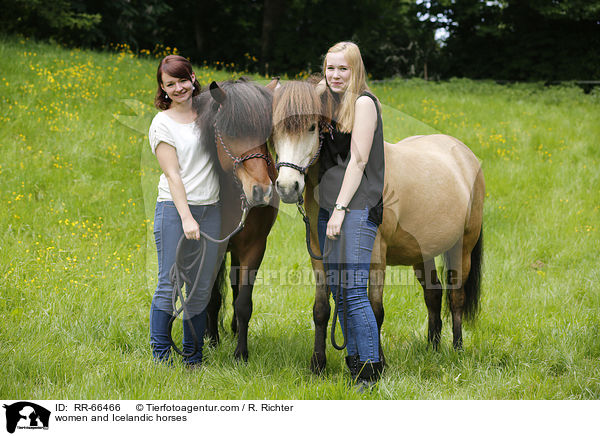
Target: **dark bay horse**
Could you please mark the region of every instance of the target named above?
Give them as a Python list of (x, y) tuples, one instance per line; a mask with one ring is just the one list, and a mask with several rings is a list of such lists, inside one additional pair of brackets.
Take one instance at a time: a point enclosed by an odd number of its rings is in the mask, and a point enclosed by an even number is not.
[[(446, 287), (453, 327), (453, 345), (457, 350), (462, 347), (462, 320), (475, 317), (479, 304), (482, 255), (482, 225), (485, 185), (480, 163), (471, 150), (457, 139), (446, 135), (428, 135), (407, 138), (395, 144), (385, 143), (384, 211), (373, 248), (369, 281), (369, 297), (380, 331), (384, 319), (383, 292), (386, 265), (411, 265), (423, 290), (428, 313), (428, 339), (436, 350), (440, 342), (442, 323), (441, 317), (442, 287), (437, 275), (434, 257), (443, 254), (447, 273)], [(318, 165), (310, 165), (320, 150), (319, 134), (323, 134), (327, 124), (323, 122), (332, 117), (329, 91), (324, 89), (320, 94), (315, 86), (305, 82), (288, 82), (275, 91), (273, 119), (273, 145), (281, 165), (275, 188), (285, 203), (297, 203), (303, 194), (307, 215), (310, 221), (310, 243), (314, 252), (320, 254), (317, 235), (318, 192)], [(317, 284), (313, 314), (315, 326), (315, 343), (310, 369), (320, 373), (326, 366), (325, 350), (327, 326), (330, 315), (329, 293), (324, 281), (325, 274), (322, 261), (311, 258)]]
[[(267, 237), (275, 221), (280, 198), (272, 187), (277, 176), (272, 159), (266, 145), (266, 140), (270, 136), (272, 127), (272, 88), (275, 82), (265, 87), (243, 80), (211, 83), (210, 89), (200, 94), (193, 103), (198, 113), (197, 124), (200, 129), (202, 145), (213, 152), (220, 165), (220, 196), (222, 207), (222, 237), (230, 234), (241, 220), (243, 207), (248, 210), (243, 230), (233, 236), (222, 250), (230, 252), (230, 280), (233, 292), (233, 308), (232, 331), (238, 335), (238, 343), (234, 355), (236, 359), (248, 360), (248, 326), (252, 312), (252, 292), (256, 273), (260, 266), (266, 247)], [(207, 310), (207, 335), (213, 345), (219, 343), (219, 313), (222, 303), (222, 289), (225, 283), (225, 258), (217, 276)]]

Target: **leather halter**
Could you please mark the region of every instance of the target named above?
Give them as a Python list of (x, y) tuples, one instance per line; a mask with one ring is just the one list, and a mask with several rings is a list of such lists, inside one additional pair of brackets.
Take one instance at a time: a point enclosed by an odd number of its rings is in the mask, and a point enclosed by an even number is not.
[(215, 141), (222, 146), (223, 149), (233, 162), (234, 166), (234, 172), (240, 164), (248, 160), (256, 158), (260, 158), (266, 160), (267, 166), (271, 166), (271, 159), (268, 155), (261, 153), (252, 153), (245, 156), (238, 157), (233, 154), (226, 145), (215, 123), (214, 127), (215, 131)]
[(283, 166), (291, 168), (296, 170), (300, 172), (304, 177), (308, 169), (318, 158), (320, 154), (324, 141), (325, 134), (324, 132), (324, 128), (328, 128), (333, 141), (333, 130), (332, 126), (328, 123), (320, 122), (319, 146), (315, 154), (310, 160), (307, 165), (303, 166), (303, 167), (293, 163), (283, 161), (277, 162), (275, 166), (277, 170)]
[(245, 156), (238, 157), (233, 154), (226, 145), (216, 125), (216, 120), (214, 124), (215, 136), (215, 142), (220, 145), (233, 162), (233, 177), (236, 184), (240, 190), (240, 194), (241, 206), (243, 210), (248, 208), (249, 204), (241, 182), (237, 176), (237, 167), (244, 162), (251, 159), (258, 158), (264, 159), (269, 167), (271, 164), (271, 159), (268, 155), (261, 153), (252, 153)]

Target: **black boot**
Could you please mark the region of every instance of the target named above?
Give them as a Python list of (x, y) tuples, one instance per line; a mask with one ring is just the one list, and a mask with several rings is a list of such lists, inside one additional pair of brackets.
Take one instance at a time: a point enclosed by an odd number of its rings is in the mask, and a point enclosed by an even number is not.
[(357, 355), (351, 355), (345, 357), (346, 364), (350, 372), (351, 377), (353, 381), (354, 382), (355, 382), (358, 376), (358, 370), (359, 356)]
[(380, 378), (383, 371), (383, 362), (361, 362), (358, 355), (346, 356), (346, 363), (350, 371), (353, 382), (361, 392), (372, 388)]
[(358, 381), (369, 388), (375, 385), (380, 378), (383, 371), (383, 362), (376, 362), (374, 363), (370, 361), (366, 362), (360, 362), (359, 360), (358, 365)]

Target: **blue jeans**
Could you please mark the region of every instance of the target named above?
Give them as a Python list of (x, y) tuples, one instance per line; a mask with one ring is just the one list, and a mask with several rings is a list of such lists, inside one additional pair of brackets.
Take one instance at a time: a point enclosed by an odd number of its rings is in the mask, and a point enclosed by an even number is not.
[(346, 211), (339, 238), (335, 240), (327, 239), (326, 234), (327, 223), (331, 215), (331, 211), (321, 208), (318, 217), (318, 230), (319, 242), (322, 253), (330, 251), (324, 261), (326, 281), (335, 299), (340, 289), (340, 283), (345, 289), (348, 308), (345, 308), (341, 297), (338, 316), (343, 328), (343, 318), (345, 311), (347, 318), (347, 331), (342, 331), (347, 341), (347, 352), (349, 356), (358, 355), (362, 362), (379, 362), (379, 334), (376, 320), (368, 298), (367, 290), (372, 250), (377, 232), (377, 225), (368, 220), (368, 209)]
[[(168, 322), (174, 312), (172, 299), (173, 291), (173, 285), (170, 279), (170, 271), (175, 261), (177, 246), (183, 232), (181, 219), (173, 201), (165, 201), (156, 203), (154, 222), (154, 233), (158, 259), (158, 283), (152, 302), (150, 316), (150, 340), (154, 357), (158, 360), (166, 360), (170, 357), (171, 347)], [(199, 351), (185, 360), (189, 363), (199, 363), (202, 359), (202, 349), (204, 333), (206, 322), (206, 310), (215, 278), (218, 271), (220, 258), (218, 244), (206, 240), (205, 256), (197, 288), (186, 307), (189, 317), (192, 321), (198, 341)], [(221, 208), (219, 203), (210, 205), (194, 206), (190, 205), (190, 210), (194, 218), (198, 222), (201, 231), (215, 238), (220, 238), (221, 216)], [(192, 336), (187, 320), (183, 321), (183, 350), (190, 353), (194, 347)], [(190, 271), (190, 280), (194, 281), (198, 270), (197, 266)], [(194, 243), (199, 245), (200, 241), (187, 241), (188, 247), (195, 250)], [(186, 290), (191, 288), (192, 283), (185, 282)]]

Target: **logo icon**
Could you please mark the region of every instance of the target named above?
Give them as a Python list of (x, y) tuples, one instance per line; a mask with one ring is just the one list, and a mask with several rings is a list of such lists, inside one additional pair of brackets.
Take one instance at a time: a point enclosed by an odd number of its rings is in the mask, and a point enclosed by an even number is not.
[(6, 426), (8, 433), (14, 433), (17, 428), (22, 429), (48, 429), (51, 412), (43, 407), (31, 402), (18, 402), (11, 405), (2, 405), (6, 410)]

